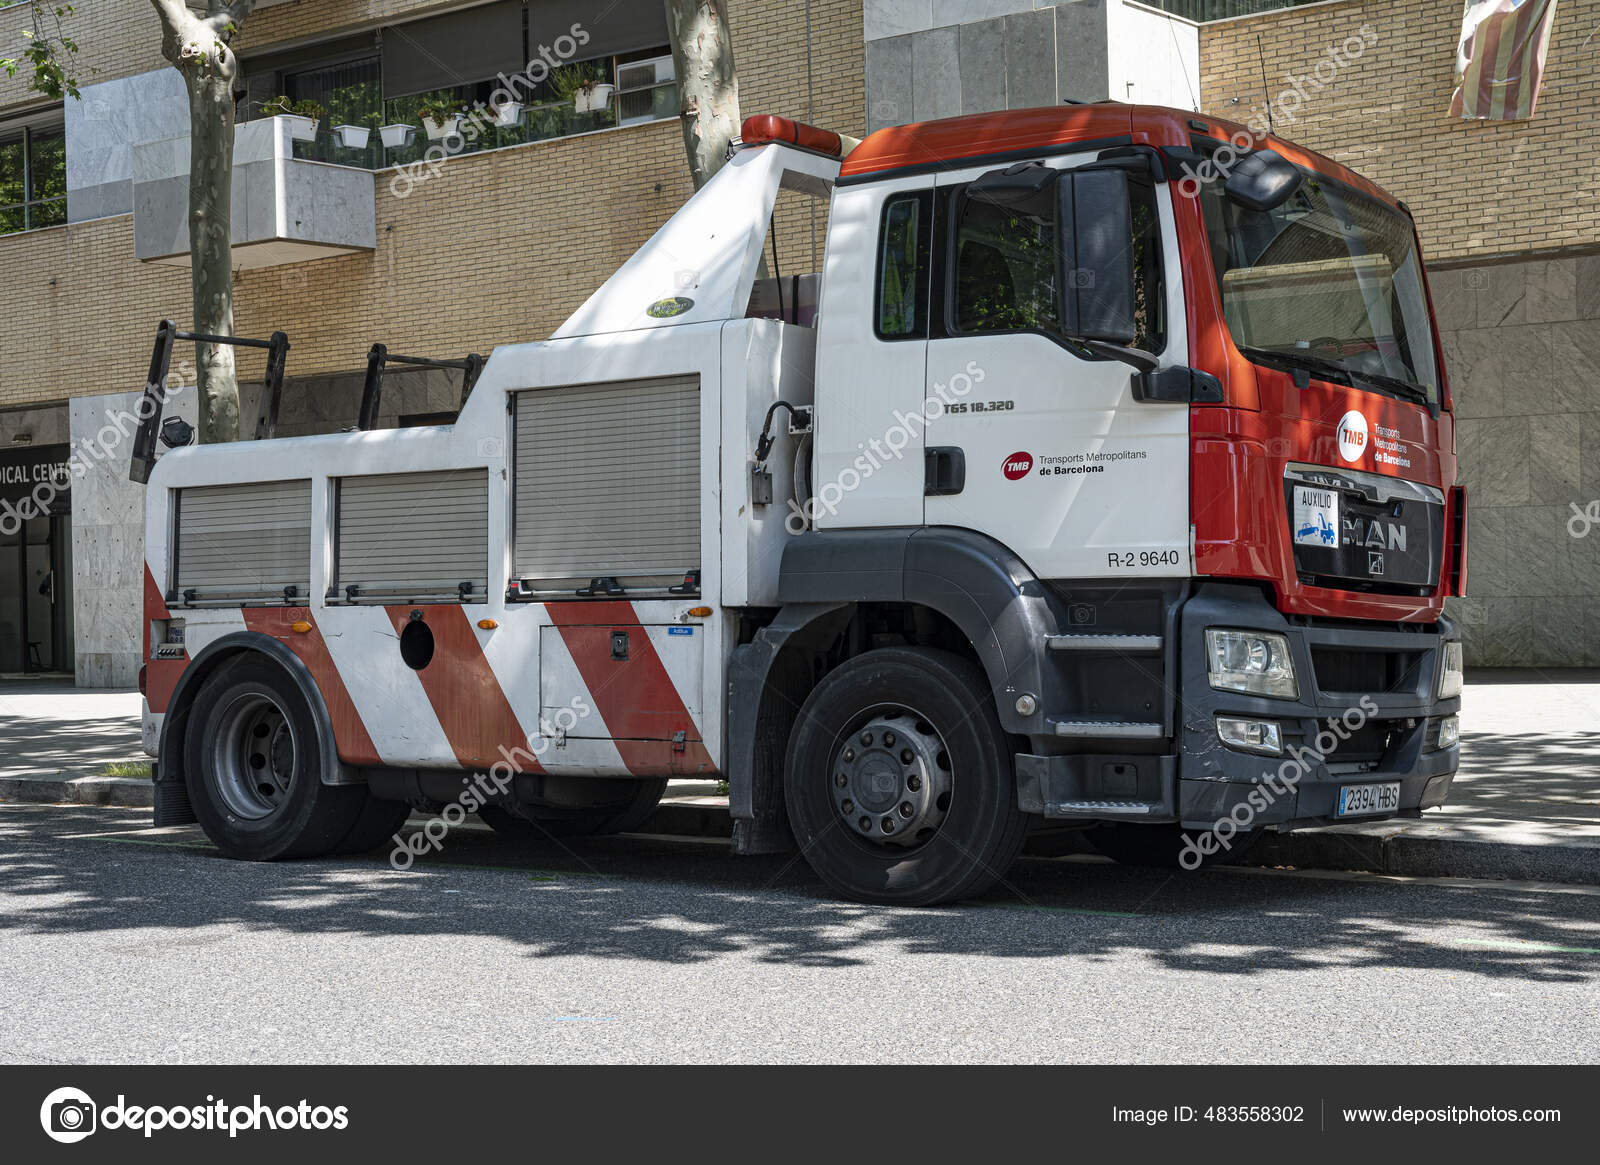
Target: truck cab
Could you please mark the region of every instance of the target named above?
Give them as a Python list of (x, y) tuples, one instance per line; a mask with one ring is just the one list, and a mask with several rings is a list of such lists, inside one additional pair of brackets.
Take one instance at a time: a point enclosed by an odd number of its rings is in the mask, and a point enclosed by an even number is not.
[[(148, 474), (146, 739), (157, 760), (158, 822), (197, 820), (228, 854), (261, 859), (371, 848), (398, 832), (407, 811), (477, 813), (496, 828), (538, 837), (631, 829), (675, 776), (723, 775), (739, 853), (798, 848), (831, 887), (860, 900), (911, 905), (966, 898), (1000, 877), (1030, 830), (1079, 831), (1117, 860), (1194, 867), (1233, 856), (1262, 831), (1413, 813), (1443, 803), (1456, 766), (1461, 648), (1443, 601), (1465, 589), (1465, 492), (1456, 484), (1452, 411), (1415, 229), (1403, 204), (1330, 159), (1229, 123), (1166, 109), (1104, 103), (966, 117), (883, 130), (858, 143), (777, 117), (749, 118), (728, 164), (548, 340), (496, 349), (455, 424), (428, 431), (371, 431), (172, 451)], [(828, 202), (824, 270), (788, 278), (763, 269), (774, 204), (785, 189)]]

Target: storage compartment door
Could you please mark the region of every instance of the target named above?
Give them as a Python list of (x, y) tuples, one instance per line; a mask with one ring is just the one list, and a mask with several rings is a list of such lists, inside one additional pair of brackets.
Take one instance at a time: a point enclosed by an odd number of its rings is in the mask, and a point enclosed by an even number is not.
[(183, 488), (175, 492), (174, 590), (176, 602), (222, 605), (309, 598), (310, 582), (311, 481), (301, 480)]
[(328, 597), (353, 601), (400, 602), (484, 600), (487, 588), (487, 470), (483, 468), (347, 477), (337, 481), (337, 580)]
[(571, 591), (597, 577), (613, 577), (628, 590), (651, 590), (681, 584), (686, 574), (701, 567), (701, 432), (698, 376), (533, 389), (515, 394), (515, 572), (530, 591)]
[(543, 626), (540, 643), (541, 719), (551, 725), (562, 710), (578, 710), (579, 720), (566, 733), (568, 737), (671, 741), (701, 741), (704, 627), (693, 625), (648, 626), (626, 625)]

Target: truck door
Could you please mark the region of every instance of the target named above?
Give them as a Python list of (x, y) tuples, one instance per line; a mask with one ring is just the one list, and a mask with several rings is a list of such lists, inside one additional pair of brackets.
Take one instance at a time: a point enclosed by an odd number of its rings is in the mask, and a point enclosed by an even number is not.
[(931, 176), (839, 188), (830, 211), (829, 246), (817, 345), (812, 497), (809, 517), (818, 528), (919, 525), (923, 518), (923, 419), (919, 413), (925, 392), (933, 191)]
[[(1186, 576), (1190, 572), (1188, 404), (1135, 401), (1132, 366), (1113, 359), (1095, 357), (1063, 340), (1057, 325), (1057, 279), (1089, 279), (1092, 272), (1056, 271), (1056, 222), (963, 197), (965, 185), (993, 166), (941, 176), (936, 191), (934, 302), (927, 361), (925, 522), (980, 530), (1011, 548), (1042, 578)], [(1181, 278), (1168, 186), (1140, 175), (1133, 181), (1134, 267), (1139, 334), (1133, 345), (1157, 355), (1164, 366), (1187, 360)], [(1092, 154), (1045, 161), (1061, 168), (1094, 160)]]

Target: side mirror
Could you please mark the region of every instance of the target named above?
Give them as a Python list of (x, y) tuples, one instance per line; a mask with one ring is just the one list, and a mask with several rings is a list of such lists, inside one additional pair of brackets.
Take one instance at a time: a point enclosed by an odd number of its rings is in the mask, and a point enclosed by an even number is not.
[(1281, 205), (1291, 197), (1303, 181), (1303, 174), (1298, 168), (1273, 150), (1261, 149), (1246, 155), (1233, 165), (1224, 184), (1226, 197), (1250, 210), (1261, 212), (1271, 210)]
[(1070, 337), (1128, 345), (1136, 338), (1131, 209), (1128, 175), (1123, 169), (1092, 169), (1062, 172), (1058, 188), (1063, 330)]

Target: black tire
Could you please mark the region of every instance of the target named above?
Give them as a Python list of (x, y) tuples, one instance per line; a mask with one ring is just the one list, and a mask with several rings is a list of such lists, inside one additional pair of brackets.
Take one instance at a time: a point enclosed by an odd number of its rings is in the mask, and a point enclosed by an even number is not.
[(786, 805), (795, 838), (812, 869), (840, 894), (868, 903), (929, 906), (977, 895), (1003, 876), (1020, 849), (1028, 819), (1016, 806), (1012, 744), (1000, 725), (987, 679), (976, 665), (952, 653), (930, 649), (886, 648), (866, 652), (827, 674), (806, 699), (792, 733), (785, 776)]
[(365, 804), (358, 818), (332, 852), (342, 855), (366, 853), (390, 842), (404, 825), (411, 812), (411, 806), (404, 802), (377, 798), (368, 793)]
[(561, 809), (522, 805), (516, 813), (491, 804), (485, 804), (478, 810), (480, 818), (496, 832), (509, 837), (532, 839), (598, 836), (627, 832), (637, 828), (653, 813), (666, 789), (666, 780), (646, 780), (638, 780), (633, 795), (624, 802), (600, 808)]
[(363, 786), (332, 786), (322, 783), (319, 738), (311, 709), (293, 681), (276, 665), (260, 657), (229, 665), (202, 687), (190, 712), (184, 744), (186, 783), (193, 810), (207, 837), (229, 858), (262, 861), (320, 856), (334, 852), (361, 818), (369, 796)]
[(1211, 866), (1233, 864), (1260, 838), (1265, 830), (1257, 829), (1234, 835), (1226, 849), (1217, 844), (1209, 855), (1198, 844), (1206, 831), (1181, 828), (1178, 824), (1118, 824), (1097, 826), (1087, 832), (1087, 838), (1101, 854), (1122, 865), (1191, 871)]

